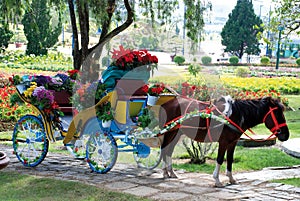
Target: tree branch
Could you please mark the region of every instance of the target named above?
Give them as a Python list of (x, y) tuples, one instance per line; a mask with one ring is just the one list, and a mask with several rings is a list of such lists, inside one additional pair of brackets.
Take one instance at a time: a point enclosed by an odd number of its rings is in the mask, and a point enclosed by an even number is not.
[(109, 41), (114, 37), (120, 33), (125, 30), (131, 25), (133, 21), (134, 13), (130, 5), (128, 0), (124, 0), (124, 4), (127, 11), (127, 18), (125, 22), (120, 26), (116, 28), (109, 33), (102, 37), (102, 38), (100, 37), (98, 44), (91, 48), (90, 49), (89, 51), (91, 52), (99, 46), (104, 44)]

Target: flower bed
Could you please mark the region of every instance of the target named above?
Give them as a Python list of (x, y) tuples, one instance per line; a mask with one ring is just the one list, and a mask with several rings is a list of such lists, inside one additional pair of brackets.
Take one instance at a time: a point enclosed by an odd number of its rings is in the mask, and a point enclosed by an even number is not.
[(243, 91), (254, 91), (254, 92), (262, 90), (267, 90), (269, 91), (274, 90), (279, 92), (283, 94), (299, 94), (300, 92), (300, 79), (294, 78), (289, 78), (285, 77), (279, 78), (248, 78), (228, 77), (221, 77), (221, 80), (227, 88), (231, 88), (236, 89)]

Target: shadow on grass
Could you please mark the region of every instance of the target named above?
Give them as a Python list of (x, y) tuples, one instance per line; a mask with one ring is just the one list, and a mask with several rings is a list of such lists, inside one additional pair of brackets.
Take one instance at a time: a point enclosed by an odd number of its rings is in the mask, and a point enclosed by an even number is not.
[(99, 187), (89, 185), (78, 182), (58, 180), (49, 178), (43, 178), (34, 176), (22, 175), (17, 173), (5, 171), (0, 171), (0, 200), (13, 201), (17, 201), (21, 200), (25, 201), (46, 200), (56, 201), (83, 200), (104, 200), (121, 201), (127, 200), (131, 201), (142, 200), (148, 200), (130, 195), (122, 193), (109, 191)]

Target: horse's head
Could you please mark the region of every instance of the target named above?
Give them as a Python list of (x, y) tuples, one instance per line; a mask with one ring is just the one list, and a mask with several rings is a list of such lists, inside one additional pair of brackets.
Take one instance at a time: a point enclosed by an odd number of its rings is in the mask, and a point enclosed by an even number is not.
[(215, 100), (214, 104), (218, 109), (221, 112), (226, 116), (228, 117), (231, 116), (232, 112), (232, 105), (234, 102), (234, 101), (231, 96), (227, 95), (229, 96), (223, 96), (216, 101)]
[(263, 119), (263, 123), (265, 123), (265, 125), (273, 134), (277, 136), (277, 137), (280, 141), (284, 141), (288, 140), (289, 136), (289, 130), (283, 113), (284, 111), (284, 107), (280, 102), (278, 99), (268, 97), (261, 100), (266, 101), (268, 108), (268, 109)]

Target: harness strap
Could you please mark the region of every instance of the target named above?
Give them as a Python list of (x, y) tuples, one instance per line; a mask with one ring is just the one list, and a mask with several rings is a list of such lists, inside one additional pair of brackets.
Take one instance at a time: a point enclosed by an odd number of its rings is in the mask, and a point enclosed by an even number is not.
[(261, 141), (265, 141), (270, 139), (277, 134), (278, 134), (277, 130), (278, 130), (282, 127), (287, 125), (286, 123), (278, 124), (278, 123), (277, 119), (276, 119), (273, 111), (279, 108), (277, 107), (271, 108), (270, 106), (270, 109), (266, 115), (265, 115), (263, 119), (263, 124), (270, 113), (272, 117), (272, 119), (275, 125), (274, 128), (273, 128), (269, 130), (273, 133), (270, 136), (265, 139), (259, 140), (253, 138), (246, 133), (247, 130), (249, 130), (252, 134), (256, 135), (255, 134), (251, 129), (244, 130), (238, 125), (226, 116), (216, 108), (216, 109), (219, 113), (223, 115), (223, 116), (230, 124), (228, 125), (230, 128), (242, 133), (250, 139), (254, 141), (261, 142)]

